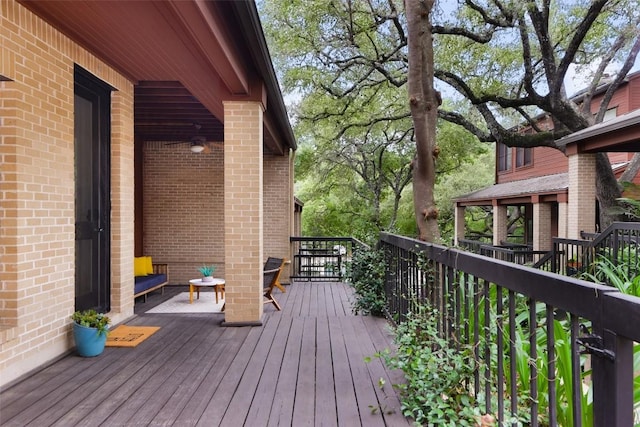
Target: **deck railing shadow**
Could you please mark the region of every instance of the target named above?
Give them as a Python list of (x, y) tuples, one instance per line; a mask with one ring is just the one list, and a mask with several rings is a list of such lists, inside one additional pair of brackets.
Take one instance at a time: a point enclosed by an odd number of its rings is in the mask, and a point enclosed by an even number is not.
[(417, 311), (417, 305), (426, 303), (439, 310), (438, 331), (455, 346), (471, 346), (476, 369), (474, 381), (466, 387), (475, 396), (485, 395), (483, 412), (495, 415), (499, 426), (515, 414), (528, 425), (562, 425), (629, 426), (634, 424), (634, 342), (640, 341), (640, 298), (621, 294), (614, 288), (471, 253), (390, 234), (382, 234), (380, 244), (387, 260), (386, 287), (390, 318), (401, 322), (409, 313)]

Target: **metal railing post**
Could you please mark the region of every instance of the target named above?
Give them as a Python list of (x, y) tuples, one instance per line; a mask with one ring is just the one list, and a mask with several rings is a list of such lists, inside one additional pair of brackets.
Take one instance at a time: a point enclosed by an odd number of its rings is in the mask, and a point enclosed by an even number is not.
[(619, 336), (609, 331), (602, 331), (603, 350), (606, 354), (592, 354), (593, 383), (594, 391), (593, 399), (594, 405), (594, 427), (627, 426), (634, 426), (633, 401), (633, 379), (634, 375), (633, 368), (633, 341)]

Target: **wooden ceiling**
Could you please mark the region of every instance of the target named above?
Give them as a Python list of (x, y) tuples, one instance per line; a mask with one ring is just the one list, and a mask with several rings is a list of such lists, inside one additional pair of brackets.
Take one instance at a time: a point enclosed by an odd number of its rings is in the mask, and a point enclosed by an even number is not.
[(259, 24), (256, 12), (243, 3), (207, 1), (111, 1), (19, 0), (27, 7), (62, 31), (69, 37), (134, 83), (134, 120), (136, 141), (188, 141), (195, 136), (204, 136), (208, 141), (223, 142), (224, 100), (247, 100), (264, 102), (266, 109), (264, 116), (264, 152), (282, 154), (290, 147), (296, 147), (275, 77), (268, 76), (256, 60), (267, 50), (262, 37), (255, 38)]
[(194, 136), (205, 137), (207, 141), (223, 142), (224, 132), (223, 124), (214, 116), (185, 88), (177, 81), (142, 81), (135, 86), (134, 107), (134, 118), (136, 139), (144, 141), (190, 141)]

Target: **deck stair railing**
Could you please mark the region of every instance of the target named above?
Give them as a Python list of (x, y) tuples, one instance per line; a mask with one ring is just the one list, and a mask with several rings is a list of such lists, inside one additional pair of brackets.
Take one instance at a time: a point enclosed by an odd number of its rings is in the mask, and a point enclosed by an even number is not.
[(573, 276), (585, 273), (596, 274), (596, 262), (606, 259), (610, 265), (618, 267), (623, 274), (630, 278), (640, 275), (640, 223), (615, 222), (600, 233), (582, 233), (583, 239), (575, 239), (553, 238), (553, 256), (543, 267), (557, 273)]
[(296, 280), (341, 281), (345, 278), (347, 265), (350, 261), (355, 250), (367, 246), (353, 237), (291, 237), (290, 241), (292, 245), (293, 265), (291, 278)]
[(640, 223), (616, 222), (600, 233), (581, 233), (581, 239), (554, 238), (552, 251), (534, 251), (524, 245), (506, 244), (495, 246), (472, 240), (464, 239), (459, 239), (459, 246), (471, 252), (498, 259), (524, 265), (529, 265), (543, 270), (565, 275), (574, 276), (584, 273), (594, 273), (595, 263), (603, 258), (607, 259), (615, 266), (619, 266), (628, 277), (632, 278), (640, 274)]
[(498, 259), (523, 265), (531, 265), (537, 262), (549, 252), (547, 251), (535, 251), (527, 245), (507, 243), (506, 242), (498, 246), (485, 243), (478, 241), (466, 239), (458, 239), (459, 246), (471, 252)]
[(386, 255), (385, 287), (390, 318), (402, 322), (409, 313), (418, 311), (418, 304), (427, 304), (438, 310), (437, 329), (440, 335), (461, 351), (469, 351), (475, 374), (465, 388), (481, 403), (483, 412), (496, 416), (496, 425), (513, 425), (512, 413), (526, 425), (558, 425), (631, 426), (638, 422), (634, 417), (634, 366), (634, 342), (640, 342), (640, 298), (622, 294), (615, 288), (478, 255), (470, 252), (383, 233), (379, 242)]

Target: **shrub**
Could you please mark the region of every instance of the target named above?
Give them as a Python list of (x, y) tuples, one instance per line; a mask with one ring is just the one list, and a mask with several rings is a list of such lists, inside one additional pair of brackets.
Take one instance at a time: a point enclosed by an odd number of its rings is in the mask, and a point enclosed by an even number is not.
[(474, 426), (478, 425), (482, 416), (478, 402), (471, 392), (471, 386), (476, 367), (471, 346), (452, 347), (443, 339), (438, 336), (436, 312), (420, 305), (417, 313), (410, 313), (405, 321), (396, 328), (395, 340), (398, 348), (395, 355), (387, 351), (378, 354), (389, 368), (403, 370), (406, 383), (396, 385), (401, 391), (401, 402), (403, 415), (414, 418), (420, 425)]
[(382, 251), (373, 249), (367, 250), (362, 249), (354, 252), (353, 258), (348, 267), (346, 277), (348, 282), (354, 289), (356, 299), (353, 306), (353, 313), (370, 314), (376, 316), (383, 316), (386, 305), (386, 300), (384, 286), (384, 276), (385, 272), (384, 255)]

